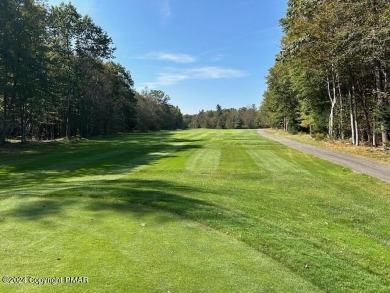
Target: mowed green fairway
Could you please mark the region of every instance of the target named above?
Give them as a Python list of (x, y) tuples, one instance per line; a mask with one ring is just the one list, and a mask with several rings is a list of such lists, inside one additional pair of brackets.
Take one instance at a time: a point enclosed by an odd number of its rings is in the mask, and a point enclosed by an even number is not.
[(254, 130), (193, 130), (189, 131), (132, 134), (73, 143), (61, 143), (0, 148), (0, 276), (38, 277), (88, 276), (88, 283), (31, 285), (28, 280), (20, 284), (5, 284), (0, 280), (0, 292), (106, 292), (390, 292), (390, 185), (288, 148), (260, 137)]

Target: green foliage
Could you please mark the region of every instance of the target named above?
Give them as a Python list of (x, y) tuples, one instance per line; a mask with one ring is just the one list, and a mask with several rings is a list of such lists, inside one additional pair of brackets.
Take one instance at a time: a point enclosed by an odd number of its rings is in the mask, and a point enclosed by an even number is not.
[(137, 116), (136, 129), (142, 131), (171, 130), (181, 129), (185, 127), (182, 114), (179, 108), (168, 103), (170, 97), (164, 92), (160, 90), (150, 90), (146, 89), (136, 94), (136, 114)]
[(197, 115), (191, 115), (187, 116), (187, 124), (189, 128), (198, 128), (221, 129), (228, 129), (241, 128), (252, 129), (257, 128), (258, 124), (256, 123), (257, 111), (256, 106), (252, 105), (247, 107), (243, 107), (239, 109), (224, 109), (218, 104), (215, 111), (210, 110), (206, 111), (202, 110)]
[(268, 115), (270, 119), (266, 123), (273, 127), (283, 127), (286, 131), (297, 127), (299, 115), (297, 110), (299, 107), (299, 103), (296, 94), (292, 85), (291, 70), (288, 63), (277, 61), (274, 67), (269, 70), (269, 74), (267, 77), (267, 82), (268, 88), (264, 96), (265, 100), (260, 108), (261, 113), (271, 112), (272, 114)]
[[(111, 58), (113, 53), (112, 42), (111, 38), (87, 16), (81, 16), (72, 4), (62, 4), (52, 7), (49, 14), (48, 23), (48, 28), (51, 33), (49, 46), (52, 48), (53, 64), (52, 62), (55, 79), (62, 81), (62, 87), (59, 87), (59, 99), (62, 106), (59, 120), (64, 121), (65, 135), (67, 138), (72, 135), (79, 134), (84, 135), (109, 132), (107, 123), (103, 122), (97, 126), (94, 120), (93, 125), (89, 125), (90, 121), (95, 113), (93, 109), (89, 109), (89, 105), (100, 98), (93, 95), (94, 90), (98, 87), (100, 71), (103, 71), (102, 60), (106, 60)], [(99, 112), (98, 116), (104, 116), (104, 113)]]
[(323, 133), (320, 133), (316, 132), (311, 135), (314, 140), (320, 141), (325, 139), (325, 137)]
[[(281, 21), (284, 33), (281, 43), (282, 49), (269, 73), (267, 90), (260, 108), (259, 122), (265, 125), (286, 127), (286, 121), (289, 121), (289, 127), (305, 127), (311, 125), (316, 131), (327, 132), (330, 137), (339, 138), (353, 134), (361, 140), (387, 141), (390, 121), (385, 109), (390, 103), (389, 85), (388, 81), (390, 58), (390, 29), (388, 25), (390, 18), (390, 1), (331, 1), (289, 0), (286, 15)], [(381, 138), (376, 137), (378, 126)]]
[[(137, 116), (143, 117), (144, 113), (136, 113), (140, 108), (136, 104), (134, 85), (130, 72), (120, 64), (111, 61), (115, 49), (108, 34), (89, 17), (81, 15), (72, 4), (62, 4), (48, 8), (43, 1), (25, 0), (5, 0), (0, 2), (0, 145), (8, 138), (20, 137), (23, 143), (28, 140), (52, 139), (64, 136), (70, 138), (77, 135), (89, 136), (129, 131), (136, 129), (150, 129), (146, 115), (142, 126)], [(160, 106), (155, 107), (153, 115), (160, 117), (159, 125), (151, 129), (174, 129), (183, 127), (180, 110), (168, 104), (169, 96), (159, 90), (153, 90), (150, 94)]]
[(46, 88), (46, 52), (47, 50), (45, 42), (46, 32), (45, 22), (46, 18), (46, 12), (41, 6), (35, 5), (34, 1), (30, 0), (21, 1), (11, 0), (1, 1), (0, 8), (0, 83), (1, 109), (2, 123), (0, 131), (0, 145), (6, 137), (15, 127), (19, 132), (22, 142), (26, 142), (26, 129), (28, 124), (31, 124), (31, 119), (39, 112), (43, 105), (42, 100), (45, 94)]
[(237, 129), (241, 129), (243, 125), (243, 121), (241, 117), (239, 116), (241, 115), (237, 115), (235, 122), (234, 128)]

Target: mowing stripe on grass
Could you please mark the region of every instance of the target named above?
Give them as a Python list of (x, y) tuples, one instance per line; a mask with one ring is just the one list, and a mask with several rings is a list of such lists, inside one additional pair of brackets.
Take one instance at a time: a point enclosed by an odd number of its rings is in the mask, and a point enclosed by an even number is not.
[(221, 155), (221, 151), (217, 149), (201, 149), (194, 151), (191, 155), (191, 157), (187, 159), (187, 163), (185, 169), (190, 172), (204, 174), (209, 174), (214, 172), (218, 169), (220, 161)]
[[(1, 272), (8, 275), (47, 276), (88, 276), (89, 284), (58, 284), (55, 288), (56, 292), (71, 292), (78, 290), (85, 292), (105, 292), (109, 291), (124, 292), (128, 290), (139, 292), (165, 292), (169, 291), (190, 292), (284, 292), (320, 292), (320, 290), (305, 280), (284, 268), (280, 264), (250, 248), (240, 241), (196, 223), (146, 207), (119, 201), (82, 199), (77, 202), (54, 198), (43, 201), (39, 198), (31, 198), (23, 204), (26, 209), (15, 212), (6, 210), (7, 221), (21, 221), (24, 227), (15, 231), (15, 226), (7, 225), (3, 231), (9, 242), (20, 244), (16, 258), (11, 258), (3, 255)], [(54, 285), (40, 286), (30, 283), (9, 285), (2, 283), (0, 289), (12, 292), (50, 292)], [(46, 210), (45, 221), (39, 221), (39, 210)], [(59, 199), (63, 206), (73, 207), (59, 212)], [(138, 216), (125, 212), (133, 209), (139, 211)], [(36, 210), (34, 218), (31, 214), (31, 209)], [(48, 229), (53, 232), (47, 234)]]
[[(0, 244), (1, 274), (30, 274), (45, 276), (62, 272), (66, 274), (84, 274), (91, 277), (90, 287), (55, 287), (56, 291), (67, 292), (76, 290), (88, 292), (126, 291), (130, 288), (138, 292), (307, 292), (387, 292), (390, 285), (390, 186), (365, 175), (357, 174), (331, 163), (304, 154), (258, 136), (257, 131), (237, 130), (196, 130), (123, 135), (78, 143), (37, 146), (22, 146), (18, 149), (0, 149), (0, 228), (3, 236)], [(0, 291), (28, 292), (50, 292), (53, 287), (5, 287), (1, 284)], [(61, 160), (68, 162), (67, 169), (61, 165)]]

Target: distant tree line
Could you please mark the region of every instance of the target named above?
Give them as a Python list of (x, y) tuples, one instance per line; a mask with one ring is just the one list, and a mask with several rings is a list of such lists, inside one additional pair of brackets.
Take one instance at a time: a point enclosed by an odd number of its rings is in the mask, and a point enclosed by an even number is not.
[(382, 0), (345, 0), (341, 1), (327, 0), (320, 1), (304, 0), (289, 0), (286, 16), (280, 21), (285, 33), (281, 41), (282, 49), (268, 75), (267, 79), (268, 87), (259, 111), (258, 120), (261, 126), (271, 126), (283, 128), (290, 131), (306, 131), (324, 133), (330, 138), (341, 139), (350, 139), (352, 143), (357, 145), (363, 141), (375, 145), (389, 143), (390, 114), (390, 1)]
[(257, 127), (256, 117), (257, 115), (257, 110), (255, 105), (238, 109), (231, 108), (229, 109), (222, 109), (220, 105), (216, 105), (216, 110), (210, 110), (206, 111), (202, 110), (197, 114), (193, 115), (185, 115), (184, 118), (185, 125), (189, 128), (199, 128), (222, 129), (238, 129), (245, 128), (252, 129)]
[(138, 93), (133, 89), (134, 84), (130, 72), (120, 64), (112, 62), (114, 50), (112, 40), (102, 28), (95, 24), (90, 17), (80, 15), (72, 4), (62, 4), (49, 8), (44, 1), (34, 0), (0, 0), (0, 145), (9, 137), (19, 137), (23, 143), (30, 139), (53, 139), (59, 137), (88, 136), (135, 130), (149, 130), (174, 129), (182, 126), (183, 122), (180, 110), (168, 103), (169, 97), (160, 91), (145, 91)]
[(150, 90), (146, 89), (136, 94), (136, 129), (142, 131), (172, 130), (186, 128), (183, 120), (183, 116), (179, 108), (168, 103), (170, 98), (167, 94), (160, 90)]

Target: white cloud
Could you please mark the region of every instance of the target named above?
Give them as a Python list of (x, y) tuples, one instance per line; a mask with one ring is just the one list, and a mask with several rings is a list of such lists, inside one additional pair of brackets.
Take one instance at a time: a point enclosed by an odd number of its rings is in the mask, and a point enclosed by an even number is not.
[(156, 81), (154, 82), (147, 83), (144, 85), (152, 88), (160, 86), (167, 86), (174, 85), (182, 81), (189, 80), (201, 80), (216, 79), (237, 78), (241, 78), (249, 75), (245, 71), (229, 68), (218, 67), (210, 66), (204, 66), (206, 67), (193, 68), (180, 70), (176, 70), (173, 72), (164, 73), (160, 73)]
[(144, 86), (141, 87), (156, 88), (160, 86), (168, 86), (176, 84), (181, 81), (183, 81), (188, 79), (190, 78), (186, 75), (172, 74), (160, 74), (156, 81), (152, 82), (148, 82), (142, 85)]
[(177, 63), (191, 63), (196, 61), (196, 58), (192, 56), (185, 54), (177, 53), (157, 52), (152, 52), (148, 54), (147, 53), (146, 57), (142, 57), (142, 59), (152, 59), (156, 60), (169, 61)]
[(179, 74), (160, 74), (156, 82), (150, 84), (161, 85), (170, 85), (177, 84), (178, 82), (190, 79), (190, 76), (189, 76), (184, 73), (183, 74), (177, 73)]
[(188, 71), (194, 78), (201, 79), (212, 79), (231, 78), (240, 78), (248, 75), (248, 74), (241, 70), (234, 69), (228, 68), (217, 67), (211, 66), (206, 66), (208, 67), (203, 67), (199, 68), (191, 69)]
[(170, 2), (170, 0), (159, 0), (159, 5), (161, 20), (163, 24), (166, 24), (168, 20), (172, 17), (172, 12)]
[(210, 58), (210, 61), (214, 62), (223, 61), (221, 60), (225, 59), (225, 54), (217, 54), (213, 56)]

